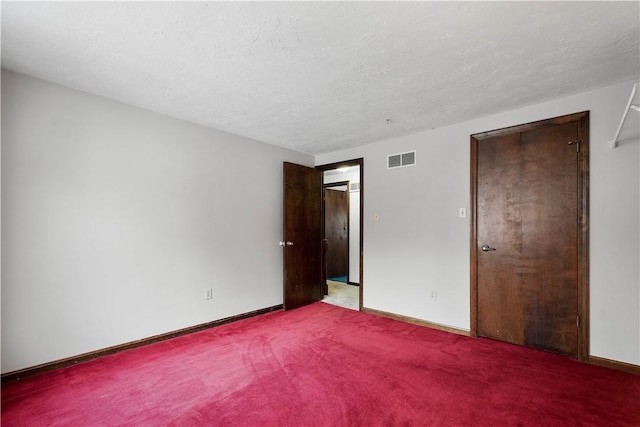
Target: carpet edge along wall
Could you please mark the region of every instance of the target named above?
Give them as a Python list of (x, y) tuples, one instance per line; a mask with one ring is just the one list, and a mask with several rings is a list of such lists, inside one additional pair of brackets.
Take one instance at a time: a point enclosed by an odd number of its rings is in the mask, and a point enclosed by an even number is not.
[(283, 308), (282, 304), (248, 312), (177, 330), (110, 347), (42, 364), (1, 374), (2, 385), (13, 381), (23, 379), (49, 371), (73, 365), (95, 359), (112, 354), (148, 345), (161, 341), (174, 338), (240, 320), (278, 310)]
[(317, 302), (295, 310), (272, 312), (97, 359), (7, 384), (2, 388), (2, 426), (88, 425), (357, 426), (400, 425), (449, 426), (546, 425), (640, 426), (640, 376), (583, 363), (566, 357), (484, 339), (475, 339)]

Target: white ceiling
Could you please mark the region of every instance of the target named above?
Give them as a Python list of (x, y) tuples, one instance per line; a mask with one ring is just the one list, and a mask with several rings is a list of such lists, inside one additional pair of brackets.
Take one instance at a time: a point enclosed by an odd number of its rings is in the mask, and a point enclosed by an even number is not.
[(609, 84), (637, 79), (640, 74), (639, 31), (639, 2), (150, 2), (2, 2), (2, 64), (4, 68), (218, 129), (311, 154), (329, 152), (430, 129)]

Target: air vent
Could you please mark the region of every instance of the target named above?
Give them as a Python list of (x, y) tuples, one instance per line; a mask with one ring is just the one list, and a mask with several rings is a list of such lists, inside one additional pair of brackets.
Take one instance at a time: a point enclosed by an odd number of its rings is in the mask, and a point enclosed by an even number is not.
[(412, 152), (401, 153), (399, 154), (389, 155), (387, 159), (387, 165), (389, 169), (401, 167), (412, 166), (416, 164), (416, 151), (410, 151)]
[(360, 191), (360, 183), (358, 182), (353, 182), (355, 183), (350, 183), (350, 192), (355, 192)]

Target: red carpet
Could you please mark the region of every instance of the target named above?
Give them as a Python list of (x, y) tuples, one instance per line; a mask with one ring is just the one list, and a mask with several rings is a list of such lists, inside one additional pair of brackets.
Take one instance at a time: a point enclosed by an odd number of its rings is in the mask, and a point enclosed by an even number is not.
[(568, 358), (483, 339), (473, 339), (318, 303), (288, 312), (275, 312), (98, 359), (5, 385), (2, 390), (2, 426), (166, 426), (488, 426), (640, 426), (640, 377), (579, 362)]

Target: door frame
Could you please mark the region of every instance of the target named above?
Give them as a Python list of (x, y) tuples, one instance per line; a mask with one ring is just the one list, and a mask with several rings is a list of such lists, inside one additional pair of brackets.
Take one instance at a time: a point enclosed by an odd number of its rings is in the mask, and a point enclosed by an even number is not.
[[(364, 158), (357, 158), (354, 159), (316, 166), (317, 169), (323, 172), (323, 178), (325, 171), (337, 169), (343, 167), (359, 166), (360, 191), (359, 192), (360, 205), (359, 212), (360, 219), (359, 232), (359, 311), (362, 311), (363, 307), (363, 298), (364, 276), (363, 272), (364, 254), (363, 248), (364, 236)], [(324, 223), (324, 203), (322, 203), (322, 216), (323, 220), (322, 229), (322, 242), (324, 243), (325, 236)], [(326, 269), (323, 268), (323, 283), (326, 283)], [(322, 264), (325, 265), (325, 254), (323, 249), (322, 258)]]
[[(323, 206), (322, 210), (323, 220), (323, 229), (322, 233), (323, 241), (323, 254), (327, 252), (325, 229), (326, 223), (325, 198), (326, 190), (335, 187), (347, 186), (346, 192), (350, 194), (349, 184), (350, 186), (350, 181), (341, 181), (325, 184), (323, 181)], [(349, 283), (350, 261), (350, 234), (351, 230), (350, 223), (351, 212), (349, 198), (347, 198), (347, 221), (348, 225), (347, 240), (347, 283)], [(323, 267), (326, 276), (326, 257), (323, 255)], [(325, 283), (324, 290), (326, 296), (328, 287), (328, 286), (325, 279), (324, 285)]]
[(578, 230), (578, 272), (577, 285), (578, 299), (577, 304), (578, 318), (578, 342), (577, 359), (583, 361), (588, 361), (589, 357), (589, 245), (589, 111), (582, 112), (475, 134), (470, 136), (470, 176), (471, 180), (470, 209), (470, 335), (478, 338), (478, 270), (477, 205), (478, 143), (487, 138), (516, 132), (520, 133), (545, 127), (563, 124), (574, 121), (578, 121), (578, 142), (577, 146), (578, 154), (577, 158), (578, 176), (577, 190), (578, 194), (578, 214), (576, 219)]

